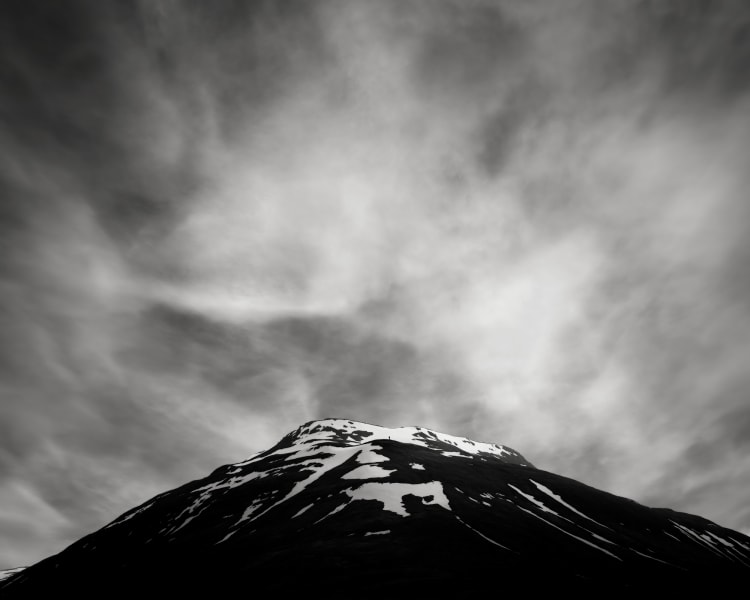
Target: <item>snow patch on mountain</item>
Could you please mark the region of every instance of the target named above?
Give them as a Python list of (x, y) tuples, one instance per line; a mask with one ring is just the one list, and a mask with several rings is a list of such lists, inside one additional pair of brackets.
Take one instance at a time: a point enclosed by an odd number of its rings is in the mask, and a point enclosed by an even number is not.
[(385, 462), (389, 462), (388, 458), (377, 453), (376, 449), (370, 444), (368, 444), (363, 446), (356, 459), (359, 464), (371, 464)]
[(105, 529), (110, 527), (124, 523), (146, 510), (154, 504), (155, 500), (151, 500), (141, 506), (131, 510), (125, 513), (104, 527)]
[(344, 491), (354, 500), (375, 500), (383, 504), (383, 509), (407, 518), (409, 515), (403, 502), (404, 496), (411, 495), (421, 498), (424, 505), (437, 505), (451, 511), (448, 499), (445, 495), (441, 482), (434, 481), (420, 484), (368, 482), (356, 488)]
[(611, 528), (602, 524), (581, 512), (562, 499), (562, 497), (554, 493), (547, 487), (531, 479), (529, 481), (537, 487), (541, 491), (576, 514), (586, 519), (595, 523), (600, 526), (611, 530)]
[(310, 504), (301, 509), (291, 517), (294, 518), (295, 518), (301, 515), (311, 508), (314, 505)]
[(342, 479), (367, 479), (386, 478), (396, 471), (385, 469), (379, 466), (363, 465), (347, 473), (342, 476)]
[(17, 567), (13, 568), (4, 570), (0, 570), (0, 582), (24, 570), (27, 567)]
[(509, 483), (509, 487), (528, 500), (544, 512), (548, 512), (555, 515), (559, 517), (560, 515), (556, 512), (548, 507), (531, 495), (524, 492), (515, 486)]

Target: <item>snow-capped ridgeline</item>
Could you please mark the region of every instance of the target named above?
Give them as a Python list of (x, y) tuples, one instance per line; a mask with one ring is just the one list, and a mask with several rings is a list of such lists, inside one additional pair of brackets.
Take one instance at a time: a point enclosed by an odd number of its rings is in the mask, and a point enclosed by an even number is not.
[(411, 444), (439, 451), (445, 456), (463, 457), (488, 455), (502, 458), (506, 461), (527, 466), (532, 466), (519, 453), (512, 449), (501, 445), (479, 442), (447, 434), (416, 426), (390, 428), (342, 419), (324, 419), (307, 423), (283, 439), (292, 441), (293, 445), (315, 444), (321, 442), (333, 442), (345, 445), (356, 445), (363, 441), (390, 440), (406, 444)]

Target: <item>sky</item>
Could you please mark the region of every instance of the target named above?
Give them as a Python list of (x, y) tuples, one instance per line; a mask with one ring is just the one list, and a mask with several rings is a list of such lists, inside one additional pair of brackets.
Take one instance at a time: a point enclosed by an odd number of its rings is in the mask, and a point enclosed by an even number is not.
[(273, 445), (283, 435), (312, 418), (339, 417), (387, 426), (416, 425), (514, 448), (537, 466), (646, 504), (698, 514), (729, 528), (750, 532), (750, 85), (750, 6), (743, 0), (546, 0), (350, 0), (50, 2), (8, 0), (0, 12), (0, 569), (30, 564), (54, 553), (153, 496)]

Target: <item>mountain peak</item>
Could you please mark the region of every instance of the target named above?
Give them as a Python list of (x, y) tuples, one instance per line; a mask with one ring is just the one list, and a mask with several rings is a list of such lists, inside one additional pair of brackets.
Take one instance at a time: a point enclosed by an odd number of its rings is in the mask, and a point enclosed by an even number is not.
[(498, 458), (507, 463), (533, 467), (520, 453), (509, 447), (492, 443), (478, 442), (467, 438), (454, 436), (418, 426), (406, 426), (391, 428), (340, 418), (326, 418), (307, 422), (283, 438), (279, 444), (274, 448), (305, 445), (320, 446), (351, 446), (382, 441), (390, 441), (424, 447), (438, 451), (446, 457), (458, 457)]

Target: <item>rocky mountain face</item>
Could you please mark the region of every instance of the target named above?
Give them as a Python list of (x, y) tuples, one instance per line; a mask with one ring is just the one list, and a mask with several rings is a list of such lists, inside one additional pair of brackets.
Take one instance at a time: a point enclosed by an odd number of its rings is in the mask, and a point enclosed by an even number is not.
[(417, 427), (386, 428), (346, 420), (329, 419), (307, 423), (283, 438), (274, 447), (154, 498), (59, 553), (0, 581), (1, 598), (33, 598), (69, 593), (85, 597), (161, 593), (168, 597), (228, 594), (265, 598), (272, 594), (298, 593), (333, 598), (397, 597), (430, 593), (442, 598), (455, 593), (562, 592), (597, 595), (617, 593), (665, 593), (727, 590), (750, 579), (750, 538), (702, 518), (662, 508), (651, 508), (534, 467), (519, 453), (507, 447), (476, 442)]

